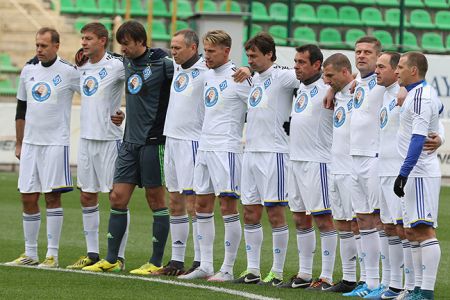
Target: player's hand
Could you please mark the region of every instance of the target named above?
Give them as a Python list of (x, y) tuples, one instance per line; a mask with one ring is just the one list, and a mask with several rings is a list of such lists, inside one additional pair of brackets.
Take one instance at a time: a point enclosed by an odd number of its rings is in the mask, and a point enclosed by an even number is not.
[(111, 121), (117, 126), (121, 126), (121, 123), (122, 125), (124, 118), (125, 120), (125, 115), (123, 111), (120, 110), (116, 112), (116, 114), (111, 116)]
[(335, 93), (333, 89), (331, 88), (329, 88), (323, 100), (323, 104), (326, 109), (334, 109), (334, 103)]
[(433, 132), (431, 132), (426, 139), (423, 149), (429, 153), (427, 154), (430, 154), (434, 152), (442, 145), (442, 141), (440, 137), (437, 133)]
[(20, 160), (21, 152), (22, 145), (17, 143), (16, 142), (15, 153), (16, 158)]
[(84, 52), (82, 48), (80, 48), (75, 55), (75, 64), (79, 67), (83, 66), (88, 60), (89, 59), (88, 57), (84, 55)]
[(357, 83), (356, 81), (353, 81), (350, 87), (350, 90), (349, 90), (351, 94), (353, 94), (355, 90)]
[(399, 91), (398, 90), (397, 99), (397, 105), (401, 107), (403, 104), (406, 98), (408, 92), (407, 91), (405, 87), (401, 87)]
[(398, 197), (402, 197), (405, 195), (404, 190), (404, 188), (406, 184), (408, 178), (400, 175), (399, 174), (395, 181), (394, 186), (394, 192)]
[(283, 123), (283, 127), (285, 131), (288, 136), (290, 135), (290, 127), (291, 119), (292, 119), (290, 116), (289, 121)]
[(240, 67), (232, 76), (234, 79), (234, 81), (239, 83), (242, 82), (248, 78), (251, 77), (251, 72), (249, 68), (250, 67)]

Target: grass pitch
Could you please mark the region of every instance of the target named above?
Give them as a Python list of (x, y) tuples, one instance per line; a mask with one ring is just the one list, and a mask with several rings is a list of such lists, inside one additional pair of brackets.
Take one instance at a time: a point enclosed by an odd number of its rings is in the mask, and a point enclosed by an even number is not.
[[(165, 298), (188, 299), (210, 297), (217, 299), (228, 299), (239, 296), (227, 294), (218, 290), (206, 290), (201, 288), (181, 286), (165, 283), (167, 279), (185, 283), (172, 278), (160, 277), (165, 282), (153, 282), (138, 280), (124, 272), (127, 278), (119, 277), (87, 275), (78, 273), (47, 271), (34, 268), (23, 268), (0, 266), (0, 299), (114, 299)], [(22, 253), (24, 248), (20, 198), (17, 189), (17, 173), (0, 173), (1, 208), (0, 213), (0, 263), (12, 260)], [(130, 270), (138, 267), (148, 260), (151, 250), (151, 236), (152, 216), (144, 198), (143, 190), (137, 188), (130, 203), (131, 220), (129, 237), (126, 254), (126, 269)], [(82, 228), (82, 221), (78, 190), (63, 195), (64, 223), (60, 245), (59, 262), (61, 267), (71, 264), (80, 256), (85, 254), (86, 248)], [(450, 287), (450, 280), (446, 273), (450, 266), (449, 252), (450, 248), (450, 188), (443, 187), (441, 191), (438, 237), (440, 242), (442, 253), (436, 288), (436, 299), (450, 299), (445, 289)], [(302, 299), (347, 299), (338, 295), (257, 286), (237, 285), (231, 283), (211, 284), (200, 279), (189, 282), (195, 285), (212, 286), (269, 297), (286, 299), (294, 297)], [(285, 280), (298, 271), (298, 261), (295, 231), (289, 211), (288, 216), (290, 230), (289, 245), (285, 268)], [(272, 262), (271, 229), (266, 216), (263, 217), (264, 237), (261, 266), (263, 275), (270, 270)], [(216, 221), (216, 238), (214, 246), (216, 271), (220, 268), (224, 254), (223, 237), (224, 231), (222, 218), (217, 206), (215, 215)], [(106, 239), (109, 205), (107, 195), (100, 195), (100, 249), (102, 258), (106, 253)], [(43, 198), (41, 204), (42, 221), (39, 239), (39, 254), (42, 261), (46, 253), (45, 208)], [(234, 270), (236, 276), (246, 268), (246, 258), (243, 238)], [(314, 262), (314, 276), (320, 275), (320, 245), (318, 245)], [(193, 259), (192, 240), (190, 236), (186, 253), (186, 266), (189, 267)], [(341, 278), (341, 267), (338, 253), (337, 255), (334, 277), (335, 282)], [(170, 238), (166, 247), (164, 263), (170, 260)]]

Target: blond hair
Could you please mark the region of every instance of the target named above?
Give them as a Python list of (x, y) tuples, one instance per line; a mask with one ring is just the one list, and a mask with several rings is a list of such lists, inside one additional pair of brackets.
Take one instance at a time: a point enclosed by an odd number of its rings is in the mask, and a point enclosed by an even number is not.
[(207, 42), (214, 45), (219, 45), (230, 48), (232, 43), (232, 40), (229, 34), (222, 30), (211, 30), (213, 31), (209, 31), (204, 35), (203, 40), (203, 42)]

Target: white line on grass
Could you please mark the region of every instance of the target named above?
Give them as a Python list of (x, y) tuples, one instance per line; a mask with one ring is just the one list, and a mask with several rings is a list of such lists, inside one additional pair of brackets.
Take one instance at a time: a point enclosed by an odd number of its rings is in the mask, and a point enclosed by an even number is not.
[[(267, 300), (280, 300), (277, 298), (273, 298), (241, 291), (220, 287), (210, 286), (206, 285), (183, 282), (172, 280), (167, 280), (158, 278), (150, 277), (144, 277), (128, 275), (124, 275), (109, 273), (87, 272), (87, 271), (64, 269), (57, 268), (55, 269), (49, 268), (45, 268), (44, 270), (60, 272), (77, 273), (85, 275), (94, 275), (108, 277), (127, 279), (137, 280), (167, 284), (208, 290), (216, 292), (228, 294), (242, 297), (250, 299)], [(29, 268), (36, 269), (36, 267), (28, 266), (10, 266), (0, 262), (0, 266), (14, 267)]]

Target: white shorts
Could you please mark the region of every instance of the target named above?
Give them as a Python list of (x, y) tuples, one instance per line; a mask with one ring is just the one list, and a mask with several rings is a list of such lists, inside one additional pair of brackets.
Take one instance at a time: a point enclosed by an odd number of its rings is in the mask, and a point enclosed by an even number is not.
[(242, 205), (253, 205), (258, 204), (268, 206), (275, 206), (279, 205), (284, 206), (288, 206), (287, 193), (287, 186), (285, 181), (288, 169), (287, 164), (289, 160), (288, 154), (284, 153), (258, 152), (245, 152), (243, 157), (242, 188)]
[(92, 193), (96, 193), (100, 192), (107, 193), (112, 190), (115, 166), (120, 146), (120, 140), (108, 141), (92, 140), (81, 138), (80, 141), (78, 155), (77, 178), (77, 185), (83, 192)]
[(292, 212), (302, 212), (306, 211), (313, 215), (327, 214), (331, 213), (331, 207), (329, 197), (329, 189), (328, 182), (330, 173), (326, 163), (303, 161), (290, 161), (288, 173), (289, 205)]
[(353, 220), (354, 216), (354, 212), (352, 206), (352, 175), (348, 174), (331, 174), (330, 177), (329, 192), (330, 190), (330, 199), (333, 217), (335, 220), (344, 221), (349, 221)]
[(193, 184), (194, 170), (197, 155), (198, 141), (183, 140), (167, 137), (165, 145), (164, 162), (164, 172), (166, 185), (168, 192), (177, 192), (189, 195), (194, 194)]
[(217, 196), (225, 196), (239, 198), (240, 196), (240, 188), (241, 166), (242, 154), (222, 151), (205, 151), (199, 150), (196, 160), (194, 172), (194, 190), (196, 194), (204, 195), (207, 194), (214, 194)]
[(352, 174), (352, 203), (354, 212), (364, 214), (373, 213), (379, 211), (379, 188), (378, 163), (378, 157), (352, 156), (353, 173)]
[(395, 194), (393, 190), (394, 184), (396, 177), (392, 176), (380, 176), (380, 217), (383, 224), (393, 224), (395, 225), (403, 223), (402, 213), (401, 202), (400, 198)]
[(438, 206), (441, 181), (441, 177), (434, 177), (418, 178), (410, 177), (407, 182), (404, 189), (405, 195), (402, 199), (403, 207), (403, 224), (405, 228), (411, 228), (421, 224), (432, 226), (437, 229)]
[(18, 188), (21, 193), (39, 193), (62, 192), (67, 192), (73, 190), (73, 186), (69, 162), (69, 146), (45, 145), (36, 145), (24, 143), (21, 150), (21, 154), (19, 172)]

